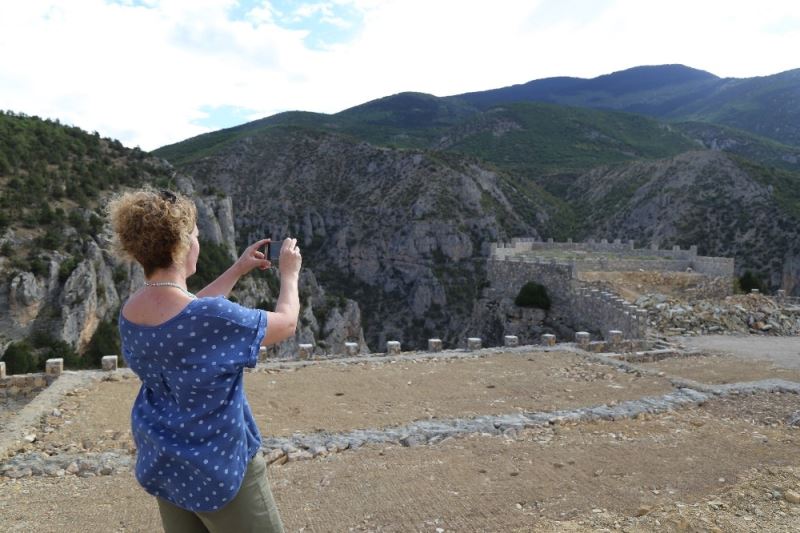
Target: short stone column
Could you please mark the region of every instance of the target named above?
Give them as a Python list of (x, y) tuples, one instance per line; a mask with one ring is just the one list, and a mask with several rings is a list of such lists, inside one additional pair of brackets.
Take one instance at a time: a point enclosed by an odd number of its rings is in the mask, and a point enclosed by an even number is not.
[(781, 289), (778, 289), (776, 293), (776, 298), (777, 300), (781, 300), (785, 299), (786, 295), (785, 290)]
[(623, 335), (622, 331), (618, 330), (608, 330), (608, 343), (612, 346), (618, 346), (622, 343)]
[(112, 371), (117, 370), (118, 366), (118, 356), (114, 355), (109, 355), (101, 357), (101, 366), (104, 371)]
[(482, 338), (472, 337), (467, 339), (467, 349), (470, 351), (478, 350), (482, 348)]
[(359, 344), (355, 342), (345, 342), (345, 351), (348, 356), (357, 356), (359, 353)]
[(64, 366), (63, 362), (63, 358), (54, 358), (46, 360), (46, 375), (50, 377), (56, 377), (60, 376), (63, 372)]
[(387, 355), (399, 355), (401, 351), (401, 343), (398, 341), (387, 341)]
[(547, 346), (554, 346), (556, 343), (556, 336), (552, 334), (543, 334), (541, 338), (542, 345)]
[(760, 292), (760, 290), (755, 288), (750, 290), (750, 294), (759, 294)]
[(431, 352), (440, 352), (442, 349), (442, 340), (437, 338), (431, 338), (433, 339), (428, 339), (428, 351)]
[(0, 379), (4, 379), (6, 376), (6, 363), (1, 361), (0, 362)]
[(298, 344), (298, 358), (302, 360), (308, 359), (312, 356), (313, 352), (313, 344)]
[(517, 336), (513, 335), (507, 335), (505, 336), (504, 337), (504, 345), (507, 347), (515, 347), (519, 346), (519, 340)]
[(575, 333), (575, 341), (578, 346), (583, 349), (588, 348), (590, 340), (590, 334), (584, 331), (580, 331)]
[(262, 345), (259, 349), (258, 357), (258, 361), (263, 363), (267, 360), (268, 356), (268, 352), (267, 347), (263, 346)]

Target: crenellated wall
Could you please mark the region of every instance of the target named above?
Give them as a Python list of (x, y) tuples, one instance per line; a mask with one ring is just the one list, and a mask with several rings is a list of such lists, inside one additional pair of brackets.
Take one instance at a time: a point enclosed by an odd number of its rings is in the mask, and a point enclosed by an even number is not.
[[(632, 272), (645, 271), (668, 272), (693, 272), (712, 278), (732, 278), (734, 274), (734, 259), (698, 256), (696, 245), (684, 250), (676, 246), (669, 250), (662, 250), (655, 246), (648, 249), (635, 249), (633, 241), (622, 242), (619, 238), (613, 242), (589, 240), (585, 243), (544, 241), (530, 239), (514, 239), (508, 243), (492, 243), (488, 272), (491, 288), (485, 293), (490, 298), (514, 298), (522, 286), (529, 281), (535, 281), (545, 286), (551, 298), (558, 307), (560, 315), (565, 316), (578, 328), (598, 332), (605, 338), (611, 329), (620, 330), (627, 338), (641, 338), (646, 336), (646, 313), (611, 292), (595, 289), (577, 280), (580, 272)], [(732, 291), (733, 283), (719, 283), (720, 296), (726, 296)]]

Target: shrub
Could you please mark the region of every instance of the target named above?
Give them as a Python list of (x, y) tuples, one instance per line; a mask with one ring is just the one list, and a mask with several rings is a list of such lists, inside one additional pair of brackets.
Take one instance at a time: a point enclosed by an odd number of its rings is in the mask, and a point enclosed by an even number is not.
[(202, 289), (222, 274), (233, 262), (227, 250), (224, 246), (208, 242), (200, 241), (200, 254), (198, 258), (196, 273), (187, 280), (189, 291), (196, 292)]
[(120, 366), (124, 363), (121, 353), (121, 345), (118, 329), (112, 321), (105, 320), (101, 322), (98, 326), (89, 343), (83, 356), (85, 366), (93, 368), (101, 368), (102, 357), (106, 355), (119, 355), (118, 359)]
[(522, 307), (533, 307), (545, 310), (549, 310), (551, 306), (551, 302), (546, 289), (544, 286), (535, 282), (527, 282), (520, 290), (515, 300), (515, 305)]
[(59, 266), (59, 272), (58, 276), (61, 283), (64, 283), (69, 277), (78, 265), (78, 259), (71, 256), (64, 260)]
[(63, 358), (65, 368), (78, 369), (85, 367), (83, 361), (71, 345), (65, 341), (57, 338), (43, 331), (34, 332), (30, 337), (30, 341), (40, 354), (39, 361), (45, 361), (52, 358)]
[(31, 346), (27, 341), (20, 341), (9, 344), (2, 359), (6, 364), (6, 369), (9, 375), (14, 374), (23, 374), (37, 371), (39, 364), (39, 358), (35, 355)]
[(739, 278), (739, 287), (742, 292), (746, 293), (750, 293), (752, 289), (757, 289), (763, 293), (766, 289), (765, 285), (759, 276), (748, 270)]

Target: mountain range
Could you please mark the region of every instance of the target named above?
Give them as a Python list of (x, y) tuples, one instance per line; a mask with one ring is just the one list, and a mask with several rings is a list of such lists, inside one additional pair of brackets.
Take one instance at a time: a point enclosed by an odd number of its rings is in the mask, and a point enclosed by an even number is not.
[[(680, 65), (638, 67), (592, 79), (552, 78), (487, 91), (442, 97), (419, 93), (399, 93), (332, 114), (288, 112), (188, 139), (141, 156), (150, 172), (130, 171), (130, 181), (117, 180), (96, 194), (98, 205), (105, 194), (137, 183), (188, 179), (199, 197), (230, 201), (231, 237), (239, 248), (258, 235), (299, 237), (306, 262), (331, 304), (349, 299), (358, 304), (366, 342), (375, 351), (388, 339), (401, 340), (406, 347), (423, 346), (428, 336), (439, 336), (452, 346), (462, 341), (486, 279), (488, 243), (520, 236), (563, 239), (634, 239), (638, 246), (698, 245), (701, 254), (736, 257), (737, 274), (753, 273), (769, 288), (800, 295), (800, 69), (760, 78), (730, 79)], [(0, 128), (0, 173), (5, 195), (12, 180), (25, 181), (32, 173), (2, 159), (15, 149), (4, 143)], [(4, 227), (19, 241), (24, 232), (11, 214)], [(102, 153), (67, 157), (84, 161), (110, 158)], [(545, 319), (542, 328), (557, 328)], [(114, 168), (130, 168), (121, 161)]]

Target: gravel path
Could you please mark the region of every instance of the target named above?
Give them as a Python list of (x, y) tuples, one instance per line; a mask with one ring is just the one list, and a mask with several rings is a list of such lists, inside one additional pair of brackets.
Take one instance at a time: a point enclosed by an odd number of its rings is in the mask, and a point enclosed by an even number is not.
[(688, 348), (705, 351), (714, 352), (728, 353), (748, 361), (766, 360), (776, 365), (789, 369), (800, 369), (800, 337), (759, 336), (755, 335), (741, 336), (709, 335), (693, 337), (678, 337), (674, 339)]
[(81, 387), (84, 387), (102, 378), (104, 374), (99, 371), (83, 371), (79, 372), (65, 372), (48, 387), (29, 402), (12, 418), (4, 423), (0, 431), (0, 459), (5, 457), (24, 441), (24, 437), (36, 430), (42, 417), (57, 407), (67, 393)]

